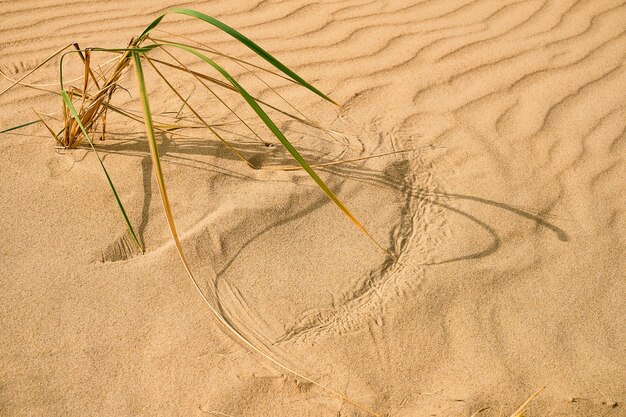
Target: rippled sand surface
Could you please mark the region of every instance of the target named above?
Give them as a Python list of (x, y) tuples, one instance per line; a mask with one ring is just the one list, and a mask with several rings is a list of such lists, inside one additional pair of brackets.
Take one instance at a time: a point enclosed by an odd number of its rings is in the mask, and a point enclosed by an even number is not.
[[(626, 2), (606, 0), (304, 1), (267, 0), (176, 3), (214, 16), (244, 33), (342, 105), (336, 109), (300, 87), (273, 79), (274, 87), (308, 116), (335, 133), (335, 141), (303, 125), (282, 120), (279, 126), (310, 163), (344, 162), (319, 168), (319, 172), (388, 253), (374, 246), (302, 172), (248, 168), (206, 132), (159, 136), (165, 174), (182, 243), (203, 290), (215, 285), (223, 314), (251, 341), (303, 376), (298, 378), (237, 342), (217, 324), (186, 276), (168, 232), (142, 126), (112, 115), (105, 141), (97, 144), (147, 252), (139, 254), (130, 246), (126, 230), (94, 155), (85, 148), (61, 151), (40, 123), (0, 135), (0, 416), (476, 416), (509, 416), (539, 388), (547, 387), (531, 404), (526, 416), (621, 416), (626, 398), (626, 180)], [(19, 79), (64, 45), (123, 47), (171, 3), (159, 2), (0, 1), (0, 69), (8, 78)], [(0, 96), (0, 131), (34, 119), (34, 110), (57, 117), (61, 101), (56, 95), (20, 86)], [(249, 61), (254, 55), (211, 26), (179, 16), (167, 16), (160, 28), (210, 45)], [(216, 124), (229, 116), (195, 81), (172, 70), (166, 76)], [(238, 137), (235, 147), (264, 168), (292, 163), (280, 145), (266, 147)], [(177, 111), (181, 104), (147, 68), (150, 98), (156, 111)], [(119, 105), (140, 112), (134, 76), (129, 71), (116, 94)], [(57, 89), (58, 57), (26, 80)], [(271, 90), (242, 74), (260, 98), (276, 100)], [(249, 119), (246, 103), (231, 96), (233, 109)], [(208, 71), (202, 64), (186, 59), (193, 70)], [(265, 135), (261, 122), (245, 119)], [(0, 92), (11, 83), (1, 78)]]

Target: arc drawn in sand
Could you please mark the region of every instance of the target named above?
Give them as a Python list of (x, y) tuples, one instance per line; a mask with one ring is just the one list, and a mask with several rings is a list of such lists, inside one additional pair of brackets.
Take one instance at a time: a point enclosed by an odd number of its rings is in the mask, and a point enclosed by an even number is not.
[[(428, 153), (426, 151), (390, 164), (382, 174), (342, 166), (333, 167), (333, 173), (340, 177), (350, 177), (382, 187), (398, 189), (402, 194), (404, 205), (399, 222), (391, 230), (391, 241), (394, 245), (392, 251), (400, 262), (390, 258), (376, 270), (370, 271), (359, 287), (352, 289), (344, 295), (342, 302), (318, 308), (303, 314), (299, 322), (286, 330), (276, 343), (303, 341), (311, 342), (320, 336), (354, 331), (372, 322), (381, 325), (384, 319), (384, 306), (419, 290), (425, 283), (429, 266), (479, 258), (491, 255), (497, 251), (501, 242), (498, 232), (486, 222), (454, 206), (453, 200), (470, 201), (507, 211), (520, 218), (532, 221), (539, 227), (549, 230), (561, 241), (567, 242), (569, 238), (566, 231), (546, 220), (545, 217), (530, 210), (483, 198), (446, 192)], [(450, 239), (451, 231), (445, 220), (451, 215), (460, 215), (474, 226), (484, 230), (487, 237), (485, 247), (451, 258), (439, 259), (436, 247), (446, 239)], [(403, 261), (412, 266), (412, 270), (403, 267)], [(394, 144), (398, 138), (392, 134), (390, 139)]]
[[(330, 314), (324, 314), (326, 323), (314, 323), (322, 317), (316, 313), (317, 320), (312, 320), (311, 313), (304, 311), (300, 321), (308, 324), (295, 327), (276, 340), (280, 342), (298, 338), (295, 333), (309, 334), (312, 327), (319, 327), (320, 332), (342, 332), (354, 330), (372, 320), (380, 322), (384, 303), (395, 296), (418, 288), (424, 274), (423, 268), (419, 267), (408, 273), (402, 263), (407, 259), (418, 259), (422, 262), (427, 262), (438, 241), (444, 237), (441, 209), (431, 203), (439, 197), (435, 195), (414, 194), (415, 182), (419, 181), (422, 188), (437, 188), (434, 174), (425, 169), (428, 163), (419, 149), (405, 157), (399, 155), (384, 157), (389, 161), (384, 172), (371, 171), (356, 164), (343, 164), (326, 167), (325, 170), (331, 173), (333, 187), (340, 191), (346, 181), (358, 181), (370, 187), (382, 187), (394, 190), (402, 201), (402, 205), (397, 223), (389, 226), (389, 241), (394, 242), (391, 251), (395, 258), (389, 256), (373, 270), (365, 272), (361, 281), (356, 288), (346, 288), (341, 302), (333, 307), (337, 310)], [(215, 285), (219, 292), (221, 285), (231, 285), (220, 279), (245, 247), (257, 239), (262, 239), (264, 234), (271, 229), (299, 218), (324, 206), (327, 202), (321, 198), (314, 199), (312, 203), (296, 210), (285, 209), (294, 197), (286, 193), (281, 206), (271, 208), (275, 213), (294, 212), (288, 216), (277, 216), (278, 221), (268, 221), (256, 234), (244, 229), (239, 232), (249, 235), (239, 249), (229, 251), (230, 259), (220, 259), (223, 255), (210, 242), (215, 241), (215, 233), (210, 231), (211, 224), (220, 221), (220, 216), (230, 215), (219, 210), (212, 212), (182, 233), (182, 240), (195, 242), (196, 258), (201, 262), (215, 262), (215, 283), (206, 285)], [(405, 132), (399, 131), (388, 133), (380, 131), (375, 120), (363, 123), (356, 121), (349, 115), (351, 104), (347, 103), (339, 121), (343, 125), (348, 148), (358, 150), (356, 157), (391, 151), (389, 145), (395, 136), (407, 136)], [(130, 259), (137, 255), (128, 239), (121, 236), (94, 258), (100, 261), (122, 261)], [(143, 231), (149, 221), (148, 215), (152, 199), (150, 168), (149, 161), (144, 158), (144, 192), (143, 213), (138, 236), (143, 240)], [(177, 147), (175, 142), (164, 137), (161, 147), (164, 159), (173, 164), (185, 163), (183, 159), (186, 151)], [(133, 153), (137, 144), (127, 141), (119, 144), (109, 144), (105, 152), (118, 153)], [(238, 215), (241, 219), (250, 218), (260, 219), (262, 210), (267, 212), (268, 207), (241, 207)], [(345, 155), (345, 148), (336, 147), (331, 154), (324, 155), (331, 160), (341, 160)], [(258, 326), (253, 314), (244, 314), (248, 318), (239, 323), (250, 330)], [(245, 305), (244, 297), (238, 300), (221, 299), (222, 306)], [(161, 246), (148, 251), (146, 255), (164, 250), (171, 245), (167, 239)], [(372, 141), (359, 139), (363, 135), (376, 137), (375, 146), (371, 146)], [(315, 149), (308, 149), (300, 145), (303, 154), (316, 155)], [(226, 297), (241, 295), (234, 287), (229, 289)], [(236, 316), (242, 311), (231, 307), (229, 313)], [(203, 152), (208, 150), (188, 149), (189, 152)], [(329, 310), (322, 305), (317, 313)], [(364, 142), (371, 143), (366, 150)], [(294, 189), (290, 188), (288, 193), (293, 193)], [(238, 178), (246, 178), (240, 173)]]
[[(435, 148), (392, 156), (383, 171), (372, 170), (363, 165), (349, 164), (334, 165), (326, 168), (337, 180), (332, 184), (339, 192), (346, 181), (357, 181), (368, 186), (394, 190), (401, 196), (402, 206), (397, 223), (390, 226), (388, 232), (395, 259), (389, 256), (377, 267), (364, 273), (360, 282), (345, 289), (335, 302), (302, 312), (292, 325), (285, 324), (286, 330), (270, 341), (271, 330), (265, 334), (257, 329), (267, 328), (266, 319), (255, 313), (255, 307), (247, 302), (244, 293), (222, 278), (246, 247), (272, 229), (300, 218), (322, 207), (326, 202), (320, 198), (287, 216), (278, 215), (285, 207), (272, 208), (279, 219), (268, 222), (256, 232), (251, 233), (243, 227), (236, 232), (249, 234), (244, 243), (227, 254), (219, 254), (221, 244), (213, 245), (216, 238), (210, 224), (221, 221), (219, 217), (230, 214), (219, 211), (211, 213), (182, 234), (183, 240), (194, 242), (195, 256), (202, 264), (214, 263), (215, 282), (205, 284), (215, 286), (220, 296), (220, 308), (239, 326), (272, 344), (315, 341), (318, 337), (355, 331), (371, 323), (383, 324), (385, 305), (420, 290), (427, 275), (427, 266), (487, 256), (497, 251), (500, 241), (498, 234), (489, 224), (453, 206), (452, 200), (467, 200), (500, 208), (552, 231), (562, 241), (567, 241), (567, 234), (561, 229), (529, 210), (482, 198), (445, 192), (432, 161), (431, 153), (439, 151)], [(364, 155), (380, 152), (391, 143), (397, 150), (402, 144), (416, 142), (409, 137), (419, 134), (415, 130), (398, 128), (386, 133), (379, 127), (375, 116), (365, 122), (355, 119), (350, 114), (353, 104), (349, 102), (344, 108), (341, 118), (345, 134), (350, 149), (358, 149)], [(451, 230), (446, 226), (446, 216), (451, 214), (462, 216), (487, 233), (487, 244), (475, 252), (448, 259), (437, 259), (437, 246), (445, 239), (449, 239)], [(123, 237), (112, 243), (101, 255), (101, 261), (127, 260), (135, 256), (131, 242)], [(175, 142), (163, 136), (163, 157), (175, 164), (186, 165), (184, 154), (208, 151), (195, 148), (181, 149)], [(151, 189), (150, 162), (144, 158), (144, 190), (143, 215), (139, 230), (143, 231), (149, 221), (148, 215), (151, 202)], [(131, 142), (109, 145), (107, 152), (114, 153), (136, 153), (138, 145)], [(243, 207), (239, 215), (242, 219), (250, 217), (260, 220), (262, 211), (267, 212), (268, 208)], [(233, 175), (240, 179), (247, 177), (241, 173), (222, 173), (218, 175)], [(314, 155), (316, 151), (300, 146), (303, 153)], [(358, 139), (360, 136), (377, 137), (378, 141)], [(344, 156), (346, 150), (338, 150), (334, 153), (338, 158)], [(371, 150), (362, 146), (366, 143), (377, 143)], [(169, 246), (167, 242), (152, 251), (160, 251)], [(290, 196), (286, 193), (284, 203), (289, 204)], [(411, 265), (411, 269), (404, 268), (403, 261)]]
[[(395, 155), (381, 171), (371, 170), (364, 166), (355, 167), (347, 165), (334, 166), (330, 170), (334, 176), (359, 182), (365, 186), (395, 190), (399, 195), (397, 203), (401, 206), (396, 224), (387, 225), (391, 256), (387, 256), (381, 264), (364, 274), (361, 281), (349, 288), (331, 305), (320, 306), (302, 314), (296, 323), (288, 327), (275, 343), (280, 344), (305, 341), (310, 342), (322, 336), (355, 331), (370, 323), (383, 324), (385, 304), (395, 302), (401, 297), (418, 292), (426, 277), (426, 270), (419, 264), (428, 262), (434, 256), (438, 243), (448, 235), (443, 211), (434, 203), (441, 198), (436, 195), (416, 194), (412, 191), (418, 188), (437, 189), (441, 186), (431, 161), (431, 153), (437, 150), (427, 149), (406, 154)], [(389, 132), (382, 129), (376, 116), (366, 113), (367, 121), (357, 120), (352, 114), (353, 107), (358, 107), (361, 101), (358, 96), (344, 106), (342, 117), (345, 123), (362, 127), (357, 137), (379, 137), (379, 146), (391, 146), (394, 150), (413, 142), (411, 138), (420, 134), (416, 131), (393, 127)], [(360, 143), (373, 143), (370, 138)]]

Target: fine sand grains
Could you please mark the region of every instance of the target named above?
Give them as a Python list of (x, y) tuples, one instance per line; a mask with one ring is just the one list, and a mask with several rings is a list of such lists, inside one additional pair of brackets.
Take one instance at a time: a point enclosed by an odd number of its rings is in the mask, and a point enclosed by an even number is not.
[[(111, 116), (105, 142), (95, 142), (147, 253), (135, 251), (94, 155), (85, 148), (61, 152), (39, 123), (0, 136), (0, 416), (83, 416), (367, 416), (347, 399), (385, 416), (509, 416), (537, 390), (547, 386), (525, 411), (525, 416), (621, 416), (626, 398), (625, 341), (626, 164), (626, 3), (622, 0), (294, 1), (197, 1), (175, 5), (205, 12), (238, 29), (343, 106), (337, 112), (313, 94), (279, 81), (274, 87), (304, 113), (337, 133), (337, 141), (326, 140), (304, 125), (283, 121), (279, 127), (311, 164), (397, 152), (391, 155), (319, 168), (322, 177), (393, 257), (377, 249), (334, 207), (306, 174), (296, 171), (250, 170), (204, 132), (158, 137), (165, 176), (183, 248), (204, 289), (216, 285), (220, 309), (242, 333), (309, 378), (345, 397), (340, 397), (276, 367), (231, 339), (215, 322), (187, 280), (167, 230), (143, 127)], [(62, 46), (77, 40), (81, 46), (123, 47), (171, 3), (164, 2), (76, 2), (36, 0), (0, 3), (0, 71), (17, 79)], [(0, 131), (34, 119), (33, 109), (50, 115), (60, 110), (60, 98), (33, 89), (15, 88), (0, 97)], [(253, 55), (208, 26), (179, 16), (162, 22), (164, 30), (191, 37), (247, 60)], [(180, 104), (145, 66), (149, 96), (155, 112), (177, 111)], [(261, 166), (291, 163), (280, 145), (261, 149), (241, 139), (238, 148)], [(186, 78), (172, 76), (177, 88), (215, 121), (227, 116)], [(129, 92), (117, 91), (117, 104), (141, 112), (132, 72), (121, 77)], [(55, 84), (58, 60), (28, 79), (30, 83)], [(248, 116), (244, 102), (233, 100), (232, 107)], [(271, 92), (257, 84), (255, 92), (263, 99)]]

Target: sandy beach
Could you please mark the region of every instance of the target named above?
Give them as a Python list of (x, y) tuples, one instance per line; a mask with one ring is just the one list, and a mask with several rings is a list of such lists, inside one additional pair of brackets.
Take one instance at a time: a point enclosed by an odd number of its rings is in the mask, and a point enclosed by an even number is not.
[[(198, 10), (237, 29), (340, 105), (335, 106), (300, 85), (264, 71), (273, 67), (232, 37), (205, 22), (178, 14), (167, 15), (151, 35), (151, 41), (197, 42), (259, 66), (252, 74), (236, 61), (214, 54), (259, 101), (287, 138), (372, 237), (367, 237), (322, 191), (238, 93), (167, 66), (159, 67), (176, 90), (232, 144), (232, 150), (196, 120), (144, 57), (147, 92), (155, 119), (188, 126), (166, 128), (155, 135), (181, 247), (200, 289), (221, 319), (207, 306), (184, 269), (165, 216), (132, 63), (123, 74), (109, 102), (129, 114), (107, 113), (105, 138), (98, 123), (93, 140), (145, 251), (135, 246), (96, 156), (85, 139), (74, 149), (63, 149), (41, 122), (0, 133), (0, 416), (267, 416), (510, 417), (539, 389), (523, 414), (527, 417), (617, 417), (626, 415), (626, 8), (625, 0), (340, 0), (336, 1), (264, 0), (175, 2), (27, 0), (0, 4), (0, 92), (36, 68), (23, 82), (0, 95), (0, 132), (41, 118), (56, 131), (63, 127), (59, 80), (60, 54), (38, 67), (61, 48), (76, 41), (81, 47), (126, 48), (155, 18), (175, 6)], [(64, 85), (81, 87), (84, 68), (76, 53), (64, 57)], [(225, 80), (206, 63), (180, 49), (175, 54), (191, 70)], [(91, 68), (105, 75), (116, 53), (93, 51)], [(163, 60), (176, 59), (157, 48), (149, 53)], [(219, 91), (230, 110), (201, 83)], [(289, 118), (271, 105), (302, 119)]]

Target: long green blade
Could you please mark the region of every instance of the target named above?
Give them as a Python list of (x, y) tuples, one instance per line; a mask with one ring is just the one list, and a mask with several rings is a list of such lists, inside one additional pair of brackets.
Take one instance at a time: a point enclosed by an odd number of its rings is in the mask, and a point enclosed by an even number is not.
[(247, 37), (231, 27), (212, 17), (197, 11), (191, 9), (181, 8), (172, 8), (171, 10), (155, 19), (142, 33), (138, 38), (137, 44), (141, 42), (161, 21), (165, 15), (170, 13), (187, 15), (206, 22), (218, 28), (236, 39), (253, 51), (273, 66), (288, 76), (296, 82), (322, 98), (336, 105), (337, 103), (302, 78), (261, 47)]
[(103, 170), (109, 185), (113, 193), (131, 235), (141, 251), (143, 252), (143, 249), (132, 226), (118, 194), (108, 173), (98, 153), (80, 119), (66, 90), (62, 90), (61, 94), (63, 99), (71, 114), (79, 126), (80, 128), (95, 154)]
[(229, 81), (234, 88), (240, 93), (245, 100), (270, 130), (283, 145), (298, 163), (312, 178), (322, 190), (344, 213), (351, 221), (378, 245), (377, 241), (373, 238), (365, 228), (340, 200), (304, 159), (288, 140), (267, 114), (256, 101), (227, 71), (214, 61), (193, 49), (184, 45), (173, 43), (166, 43), (162, 44), (179, 48), (195, 55), (210, 65)]
[(20, 125), (5, 129), (1, 131), (0, 130), (0, 134), (5, 133), (25, 127), (40, 122), (40, 120), (33, 120), (35, 121), (28, 122)]

